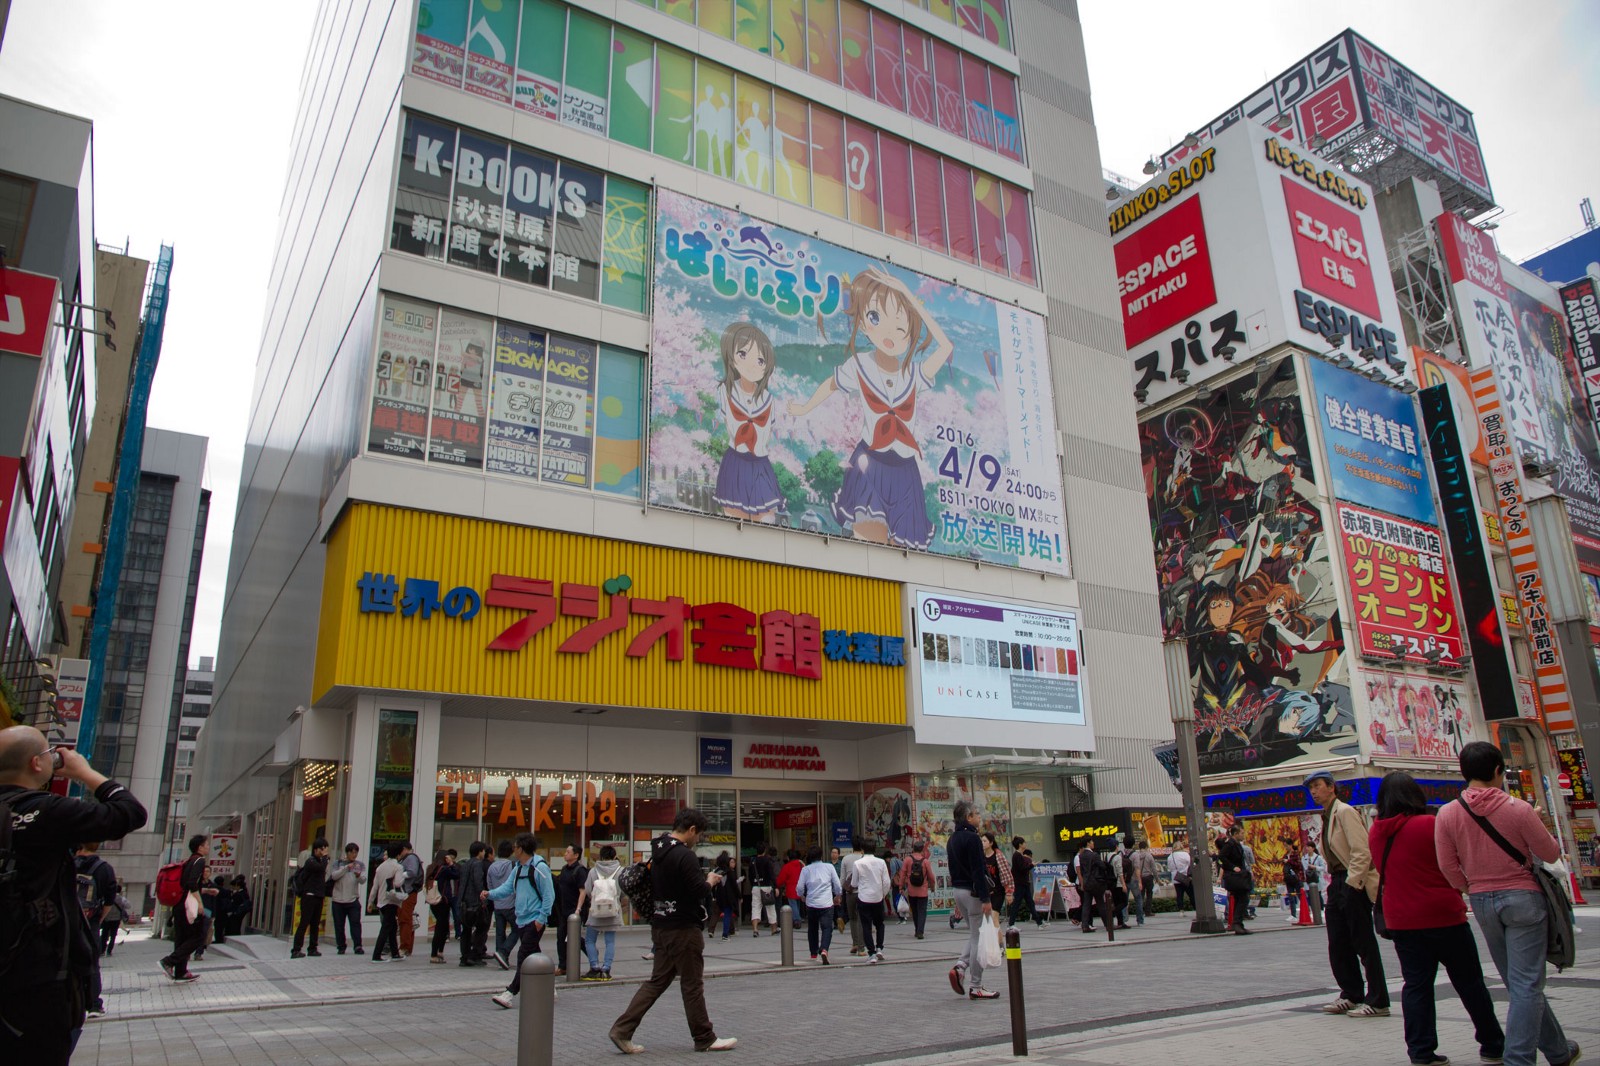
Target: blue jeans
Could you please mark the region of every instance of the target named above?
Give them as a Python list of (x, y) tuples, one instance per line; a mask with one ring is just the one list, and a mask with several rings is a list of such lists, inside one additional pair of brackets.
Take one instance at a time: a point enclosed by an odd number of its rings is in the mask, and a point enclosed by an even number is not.
[(494, 925), (495, 947), (496, 953), (509, 959), (509, 952), (516, 946), (517, 938), (514, 911), (495, 909), (494, 914)]
[(1506, 987), (1510, 1001), (1505, 1029), (1504, 1061), (1509, 1066), (1534, 1066), (1537, 1052), (1542, 1052), (1550, 1063), (1565, 1063), (1569, 1057), (1568, 1041), (1545, 996), (1547, 905), (1541, 893), (1531, 890), (1506, 890), (1471, 894), (1471, 904), (1492, 959)]
[(1129, 896), (1131, 904), (1135, 913), (1138, 925), (1145, 925), (1145, 916), (1142, 891), (1130, 889)]
[[(616, 930), (609, 928), (601, 930), (592, 925), (587, 925), (584, 932), (586, 954), (591, 968), (609, 973), (613, 965)], [(603, 933), (604, 940), (604, 963), (602, 966), (597, 960), (597, 936)]]

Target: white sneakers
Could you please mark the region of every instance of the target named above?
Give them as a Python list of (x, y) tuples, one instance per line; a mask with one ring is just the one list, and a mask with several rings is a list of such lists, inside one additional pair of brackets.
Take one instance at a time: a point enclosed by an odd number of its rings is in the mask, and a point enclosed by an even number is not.
[(514, 1005), (515, 999), (509, 990), (505, 990), (492, 997), (492, 1002), (504, 1009), (509, 1009)]
[(711, 1044), (704, 1048), (698, 1048), (697, 1051), (724, 1051), (733, 1049), (737, 1044), (737, 1038), (725, 1037), (718, 1039)]

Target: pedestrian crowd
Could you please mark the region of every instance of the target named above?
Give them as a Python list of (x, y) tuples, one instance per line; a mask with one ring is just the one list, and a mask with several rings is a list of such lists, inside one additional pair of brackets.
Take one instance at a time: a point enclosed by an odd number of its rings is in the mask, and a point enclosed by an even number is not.
[[(850, 935), (850, 953), (873, 965), (886, 960), (886, 926), (910, 923), (915, 940), (924, 940), (930, 897), (948, 890), (951, 930), (966, 922), (966, 937), (946, 977), (956, 996), (978, 1002), (1001, 998), (985, 978), (999, 964), (1002, 927), (1047, 920), (1035, 911), (1033, 856), (1020, 836), (1009, 851), (982, 824), (978, 805), (960, 800), (940, 865), (926, 840), (906, 838), (893, 848), (856, 838), (847, 852), (757, 846), (745, 867), (724, 851), (704, 870), (699, 853), (708, 822), (699, 810), (680, 809), (671, 829), (650, 842), (648, 859), (626, 866), (610, 844), (599, 847), (593, 867), (570, 845), (553, 872), (536, 835), (437, 851), (426, 863), (408, 841), (390, 844), (370, 874), (355, 842), (335, 857), (321, 836), (297, 859), (288, 886), (294, 914), (290, 959), (319, 956), (324, 912), (331, 908), (336, 953), (363, 955), (362, 913), (379, 915), (371, 962), (401, 961), (413, 954), (422, 905), (433, 918), (428, 961), (442, 965), (453, 934), (459, 967), (497, 966), (511, 975), (492, 1003), (510, 1009), (521, 991), (521, 963), (542, 950), (546, 928), (555, 924), (556, 975), (564, 975), (570, 950), (585, 959), (584, 981), (609, 981), (626, 909), (649, 916), (651, 972), (609, 1029), (610, 1042), (625, 1055), (645, 1050), (633, 1038), (645, 1014), (676, 981), (693, 1045), (700, 1051), (731, 1050), (738, 1040), (717, 1033), (705, 998), (704, 955), (707, 939), (735, 937), (745, 914), (753, 937), (779, 933), (781, 908), (803, 929), (812, 962), (829, 966), (834, 934)], [(1381, 781), (1373, 823), (1342, 798), (1332, 773), (1315, 770), (1303, 782), (1321, 824), (1305, 851), (1291, 841), (1281, 861), (1286, 920), (1324, 926), (1337, 998), (1321, 1009), (1329, 1016), (1379, 1020), (1392, 1014), (1379, 937), (1391, 939), (1401, 966), (1402, 1043), (1413, 1065), (1445, 1066), (1436, 1025), (1435, 980), (1441, 966), (1471, 1019), (1481, 1062), (1532, 1066), (1540, 1054), (1552, 1066), (1576, 1064), (1582, 1049), (1567, 1036), (1544, 994), (1547, 959), (1570, 962), (1569, 907), (1541, 882), (1539, 864), (1556, 862), (1561, 850), (1532, 806), (1506, 792), (1504, 758), (1493, 744), (1465, 744), (1458, 759), (1465, 784), (1458, 800), (1433, 809), (1411, 775), (1393, 771)], [(146, 813), (126, 789), (28, 726), (0, 730), (0, 828), (0, 899), (0, 1062), (66, 1063), (86, 1020), (103, 1013), (98, 960), (113, 955), (122, 924), (136, 917), (99, 845), (141, 827)], [(1110, 934), (1146, 923), (1163, 869), (1145, 839), (1083, 840), (1059, 885), (1067, 916), (1090, 934), (1097, 918)], [(208, 836), (188, 840), (188, 858), (159, 872), (155, 894), (170, 908), (173, 948), (159, 963), (176, 983), (196, 980), (188, 963), (241, 929), (252, 908), (244, 880), (210, 876)], [(1195, 904), (1197, 876), (1210, 871), (1226, 894), (1226, 928), (1244, 936), (1255, 913), (1257, 862), (1238, 820), (1205, 851), (1175, 846), (1165, 859), (1179, 911)], [(1510, 1000), (1503, 1019), (1490, 996), (1468, 914), (1470, 910)], [(44, 788), (57, 775), (80, 784), (93, 799), (69, 799)], [(566, 943), (573, 917), (582, 940)]]

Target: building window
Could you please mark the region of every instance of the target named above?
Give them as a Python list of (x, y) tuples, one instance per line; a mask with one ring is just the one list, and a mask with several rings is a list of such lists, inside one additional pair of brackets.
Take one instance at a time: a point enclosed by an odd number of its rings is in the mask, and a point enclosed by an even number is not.
[(37, 183), (33, 180), (6, 173), (0, 173), (0, 247), (4, 248), (6, 262), (14, 264), (19, 262), (22, 257)]
[(384, 300), (375, 367), (368, 451), (485, 471), (490, 473), (637, 498), (641, 490), (642, 410), (645, 383), (644, 357), (638, 353), (519, 324), (478, 317), (390, 296)]

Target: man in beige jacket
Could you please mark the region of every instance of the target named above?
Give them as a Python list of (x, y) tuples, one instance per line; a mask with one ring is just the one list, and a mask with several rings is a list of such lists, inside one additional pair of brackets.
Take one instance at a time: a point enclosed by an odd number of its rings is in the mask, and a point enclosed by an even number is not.
[(1382, 960), (1373, 925), (1373, 905), (1377, 897), (1379, 874), (1374, 868), (1368, 845), (1368, 828), (1359, 812), (1338, 798), (1333, 774), (1325, 769), (1309, 773), (1304, 783), (1313, 801), (1322, 809), (1322, 852), (1330, 877), (1325, 910), (1330, 966), (1340, 989), (1340, 997), (1322, 1009), (1326, 1013), (1362, 1018), (1389, 1016), (1390, 1006)]

